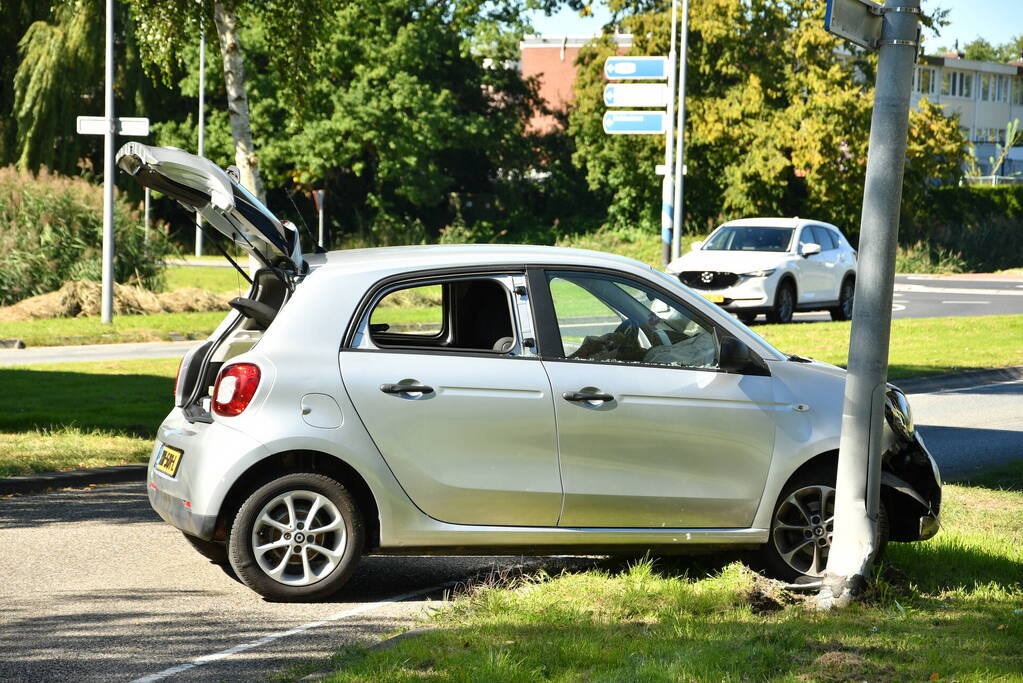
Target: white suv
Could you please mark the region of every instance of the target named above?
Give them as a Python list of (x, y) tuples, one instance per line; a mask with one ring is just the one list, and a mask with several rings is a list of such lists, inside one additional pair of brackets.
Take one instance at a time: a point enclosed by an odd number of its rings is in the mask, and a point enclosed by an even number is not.
[(789, 323), (795, 311), (828, 310), (833, 320), (848, 320), (852, 316), (856, 266), (856, 252), (838, 228), (823, 222), (797, 218), (751, 218), (727, 222), (715, 230), (705, 242), (695, 242), (690, 252), (671, 262), (666, 270), (685, 284), (739, 317), (745, 323), (750, 323), (761, 313), (765, 313), (769, 322)]

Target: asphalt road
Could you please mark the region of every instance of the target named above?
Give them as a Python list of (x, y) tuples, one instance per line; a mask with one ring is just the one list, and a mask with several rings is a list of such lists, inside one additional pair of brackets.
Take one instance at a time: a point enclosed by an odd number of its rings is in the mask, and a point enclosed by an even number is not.
[[(140, 680), (259, 680), (304, 661), (325, 657), (345, 644), (373, 642), (417, 616), (443, 593), (443, 586), (495, 569), (507, 569), (537, 561), (505, 557), (472, 558), (374, 557), (365, 559), (350, 584), (332, 602), (317, 604), (269, 604), (193, 551), (177, 531), (160, 521), (150, 509), (141, 484), (61, 493), (0, 499), (0, 547), (7, 549), (0, 591), (0, 680), (66, 680), (129, 681)], [(1023, 458), (1023, 381), (1014, 381), (911, 396), (915, 418), (946, 479), (967, 476), (981, 466)], [(553, 559), (554, 568), (592, 560)]]

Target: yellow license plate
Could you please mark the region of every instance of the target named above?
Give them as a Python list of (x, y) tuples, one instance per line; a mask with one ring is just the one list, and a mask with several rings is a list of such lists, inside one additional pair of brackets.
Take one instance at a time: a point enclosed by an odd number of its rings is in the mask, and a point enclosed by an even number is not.
[(724, 302), (724, 297), (720, 295), (706, 294), (705, 293), (704, 297), (708, 300), (713, 303), (719, 304)]
[(179, 466), (183, 453), (181, 450), (165, 445), (164, 445), (156, 460), (155, 469), (168, 475), (174, 477)]

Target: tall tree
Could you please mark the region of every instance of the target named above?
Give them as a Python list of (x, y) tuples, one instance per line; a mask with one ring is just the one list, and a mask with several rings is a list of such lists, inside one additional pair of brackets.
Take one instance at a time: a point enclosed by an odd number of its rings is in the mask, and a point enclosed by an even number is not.
[[(858, 222), (872, 98), (872, 60), (835, 55), (839, 40), (823, 30), (823, 6), (814, 0), (703, 0), (690, 5), (689, 68), (687, 100), (685, 224), (689, 230), (704, 231), (721, 219), (749, 215), (814, 215), (855, 232)], [(663, 137), (604, 136), (600, 122), (603, 59), (615, 50), (609, 35), (582, 51), (576, 87), (577, 103), (568, 129), (577, 141), (576, 161), (585, 167), (592, 188), (608, 187), (615, 194), (610, 214), (613, 221), (655, 224), (660, 187), (650, 171), (663, 155)], [(924, 108), (913, 114), (913, 123), (942, 131), (912, 148), (911, 164), (927, 179), (954, 180), (964, 149), (956, 121), (943, 117), (939, 108)], [(666, 54), (669, 40), (669, 4), (629, 3), (619, 0), (610, 4), (621, 13), (620, 25), (634, 36), (633, 54)], [(906, 197), (926, 191), (926, 183), (912, 187), (907, 181)]]

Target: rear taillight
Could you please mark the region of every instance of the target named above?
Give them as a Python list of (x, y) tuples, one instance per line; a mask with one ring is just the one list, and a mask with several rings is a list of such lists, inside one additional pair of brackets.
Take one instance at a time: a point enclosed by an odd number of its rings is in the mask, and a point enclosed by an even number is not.
[(178, 361), (179, 362), (174, 381), (173, 393), (172, 395), (176, 398), (179, 380), (184, 357)]
[(227, 366), (221, 371), (214, 386), (212, 406), (214, 413), (223, 416), (236, 416), (243, 412), (251, 400), (258, 386), (260, 379), (260, 371), (258, 366), (248, 363), (240, 363)]

